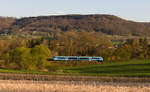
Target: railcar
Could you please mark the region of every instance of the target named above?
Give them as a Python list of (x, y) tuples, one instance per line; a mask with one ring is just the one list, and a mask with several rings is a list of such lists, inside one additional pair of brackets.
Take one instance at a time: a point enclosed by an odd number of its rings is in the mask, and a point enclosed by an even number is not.
[(53, 59), (55, 61), (95, 61), (102, 62), (103, 60), (103, 58), (101, 57), (95, 57), (81, 56), (54, 56)]

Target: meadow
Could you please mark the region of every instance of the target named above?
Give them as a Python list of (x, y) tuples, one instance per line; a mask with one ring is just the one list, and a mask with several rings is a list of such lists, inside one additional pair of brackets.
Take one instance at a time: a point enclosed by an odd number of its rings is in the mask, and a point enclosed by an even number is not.
[(150, 77), (150, 60), (132, 60), (128, 61), (116, 62), (103, 63), (95, 65), (82, 66), (74, 67), (66, 68), (65, 67), (64, 72), (75, 75), (83, 75), (98, 76), (102, 76), (117, 77), (115, 76), (122, 77)]
[[(29, 74), (46, 75), (61, 75), (66, 76), (64, 75), (75, 76), (94, 76), (111, 77), (150, 77), (150, 60), (132, 60), (128, 61), (114, 62), (104, 62), (92, 64), (86, 64), (84, 65), (80, 64), (76, 66), (65, 66), (61, 64), (59, 65), (61, 66), (60, 70), (56, 71), (45, 72), (39, 71), (34, 71), (18, 70), (4, 69), (0, 69), (0, 73), (4, 74), (8, 73), (15, 74)], [(62, 62), (64, 61), (59, 61)], [(71, 61), (70, 63), (72, 63)]]
[(12, 70), (4, 69), (0, 69), (0, 92), (150, 92), (150, 77), (149, 79), (150, 73), (150, 64), (149, 60), (130, 60), (132, 61), (120, 62), (113, 62), (109, 63), (105, 62), (98, 64), (94, 65), (76, 66), (71, 66), (73, 67), (67, 66), (63, 67), (61, 71), (52, 72), (48, 72), (28, 71)]
[(26, 80), (45, 81), (50, 81), (54, 80), (59, 81), (90, 81), (109, 82), (130, 82), (137, 83), (135, 82), (145, 83), (149, 83), (150, 81), (150, 61), (148, 60), (130, 60), (132, 61), (116, 62), (105, 62), (97, 64), (92, 65), (88, 65), (80, 66), (82, 65), (76, 66), (66, 66), (61, 68), (61, 70), (50, 72), (34, 71), (16, 70), (4, 69), (0, 69), (0, 79), (3, 80)]

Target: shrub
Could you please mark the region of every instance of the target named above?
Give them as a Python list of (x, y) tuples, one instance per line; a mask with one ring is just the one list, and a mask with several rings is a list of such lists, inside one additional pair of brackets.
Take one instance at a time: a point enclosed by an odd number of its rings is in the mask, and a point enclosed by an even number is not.
[(50, 71), (54, 71), (52, 72), (57, 71), (61, 70), (61, 66), (59, 64), (49, 63), (48, 63), (46, 67), (47, 70)]

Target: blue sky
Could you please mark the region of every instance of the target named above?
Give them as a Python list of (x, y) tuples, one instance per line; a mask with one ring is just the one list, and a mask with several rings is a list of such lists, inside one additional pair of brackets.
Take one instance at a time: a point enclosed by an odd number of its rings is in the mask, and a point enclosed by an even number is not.
[(150, 0), (1, 0), (0, 7), (0, 16), (19, 17), (38, 16), (45, 15), (55, 15), (74, 14), (109, 14), (119, 16), (119, 17), (127, 19), (127, 20), (142, 21), (150, 22)]

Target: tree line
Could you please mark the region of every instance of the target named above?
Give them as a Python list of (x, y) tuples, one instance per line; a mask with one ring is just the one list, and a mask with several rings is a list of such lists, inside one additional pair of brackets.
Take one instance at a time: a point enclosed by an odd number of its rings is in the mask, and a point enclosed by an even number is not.
[(52, 37), (46, 38), (42, 37), (38, 38), (32, 38), (28, 39), (22, 38), (10, 38), (0, 39), (0, 60), (5, 62), (4, 63), (0, 63), (0, 67), (1, 67), (26, 70), (54, 70), (59, 68), (58, 65), (47, 61), (47, 60), (53, 56), (101, 56), (104, 58), (104, 62), (125, 61), (133, 59), (149, 59), (150, 57), (150, 46), (149, 42), (146, 38), (136, 39), (129, 39), (122, 43), (117, 44), (116, 48), (113, 43), (104, 35), (100, 35), (94, 32), (93, 33), (85, 32), (70, 32), (72, 31), (63, 33), (63, 37), (62, 35), (57, 35), (57, 38), (50, 38)]

